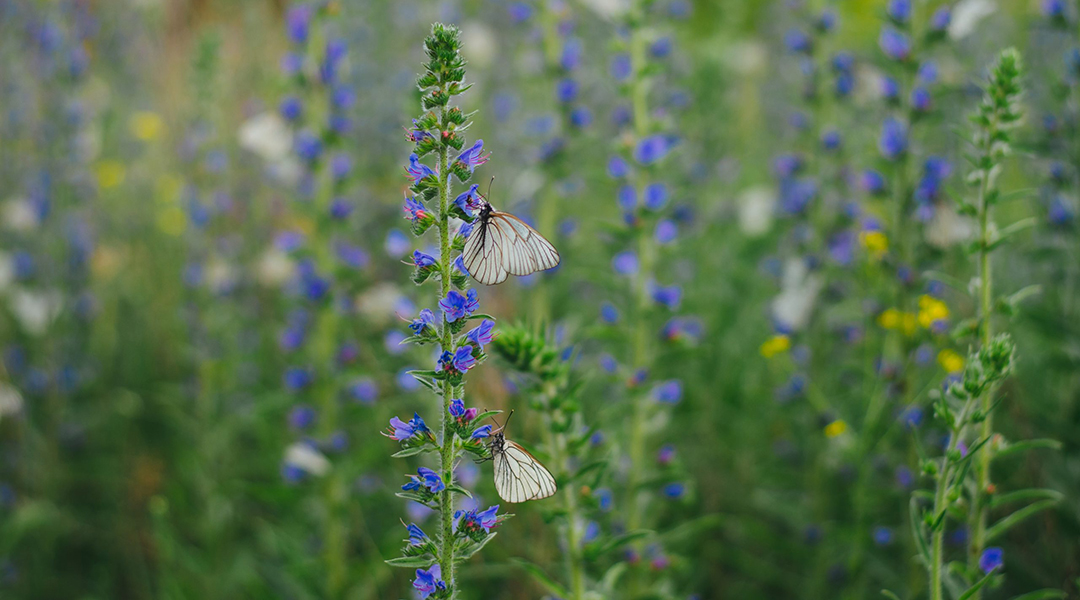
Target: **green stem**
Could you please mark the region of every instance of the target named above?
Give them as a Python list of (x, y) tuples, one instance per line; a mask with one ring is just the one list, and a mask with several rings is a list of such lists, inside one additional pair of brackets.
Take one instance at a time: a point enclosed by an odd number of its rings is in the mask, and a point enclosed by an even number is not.
[[(576, 489), (573, 485), (559, 489), (559, 496), (565, 515), (564, 535), (567, 551), (565, 558), (569, 575), (571, 593), (568, 600), (583, 600), (585, 596), (584, 559), (581, 547), (582, 533), (579, 522)], [(570, 468), (568, 463), (567, 440), (565, 434), (555, 433), (556, 427), (555, 416), (550, 409), (544, 412), (544, 428), (545, 442), (551, 454), (552, 462), (562, 477), (570, 475)], [(557, 392), (548, 384), (543, 391), (545, 406), (549, 406)]]
[[(440, 240), (441, 299), (450, 292), (452, 264), (449, 233), (449, 201), (451, 181), (448, 147), (440, 145), (438, 162), (439, 194), (439, 209), (438, 224)], [(440, 562), (443, 578), (451, 592), (451, 598), (456, 598), (453, 526), (452, 522), (453, 506), (452, 493), (447, 489), (440, 493), (439, 502), (440, 507), (441, 531), (438, 541)], [(455, 459), (456, 441), (449, 416), (449, 407), (454, 388), (448, 380), (444, 380), (442, 390), (440, 468), (444, 484), (449, 488), (453, 483), (453, 464)], [(453, 352), (453, 337), (449, 324), (444, 314), (440, 341), (443, 351)], [(445, 109), (440, 109), (440, 123), (446, 128)]]

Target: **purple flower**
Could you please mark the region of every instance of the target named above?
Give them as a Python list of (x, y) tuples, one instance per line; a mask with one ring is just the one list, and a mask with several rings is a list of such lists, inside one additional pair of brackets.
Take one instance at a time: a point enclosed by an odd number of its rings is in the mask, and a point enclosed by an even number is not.
[(618, 156), (612, 156), (607, 163), (607, 171), (609, 176), (617, 179), (629, 176), (630, 168), (627, 162), (622, 158)]
[(461, 274), (466, 276), (470, 275), (464, 263), (463, 255), (459, 255), (455, 260), (453, 264), (455, 269), (457, 269)]
[(432, 331), (436, 331), (436, 321), (433, 312), (429, 309), (424, 308), (420, 312), (418, 318), (413, 320), (410, 324), (409, 327), (414, 333), (418, 335), (430, 327)]
[(593, 113), (588, 107), (582, 106), (578, 106), (573, 109), (570, 114), (571, 123), (576, 127), (582, 129), (589, 127), (593, 121)]
[(824, 149), (828, 151), (834, 151), (840, 148), (842, 144), (842, 138), (840, 132), (834, 129), (831, 129), (824, 132), (821, 137), (821, 142)]
[(632, 251), (627, 250), (619, 253), (614, 256), (612, 260), (612, 265), (615, 272), (622, 275), (632, 275), (638, 272), (638, 262), (637, 255)]
[(881, 78), (880, 83), (880, 91), (883, 98), (887, 101), (896, 101), (899, 99), (900, 91), (900, 85), (898, 81), (891, 77), (886, 76)]
[(929, 90), (924, 87), (920, 86), (913, 89), (911, 94), (910, 101), (913, 110), (917, 112), (928, 112), (932, 107), (932, 97)]
[(623, 81), (631, 75), (632, 67), (632, 63), (629, 54), (625, 53), (618, 53), (612, 57), (609, 69), (611, 76), (617, 81)]
[(347, 153), (336, 153), (331, 159), (330, 169), (333, 178), (338, 181), (345, 179), (350, 173), (352, 169), (352, 159)]
[(674, 460), (676, 453), (675, 447), (671, 445), (663, 445), (657, 453), (657, 462), (661, 465), (665, 466), (669, 464)]
[(280, 102), (279, 110), (283, 118), (290, 121), (294, 121), (300, 117), (302, 113), (302, 102), (297, 96), (288, 96)]
[(286, 15), (286, 26), (287, 34), (291, 42), (298, 45), (306, 43), (308, 39), (312, 14), (311, 7), (303, 4), (292, 6)]
[(603, 322), (610, 324), (617, 322), (619, 318), (619, 313), (615, 306), (608, 302), (606, 302), (601, 305), (600, 315)]
[(621, 186), (620, 187), (617, 192), (618, 205), (626, 212), (631, 212), (636, 208), (637, 202), (637, 195), (636, 190), (633, 185), (628, 183)]
[(879, 46), (887, 57), (896, 61), (905, 61), (910, 57), (911, 51), (911, 42), (907, 35), (891, 26), (884, 26), (879, 37)]
[(362, 269), (366, 267), (369, 261), (369, 257), (366, 251), (360, 247), (345, 243), (338, 243), (335, 249), (337, 256), (344, 264), (355, 269)]
[(496, 526), (498, 522), (497, 513), (499, 505), (494, 505), (481, 512), (460, 510), (455, 512), (454, 518), (457, 519), (456, 530), (468, 533), (483, 531), (483, 533), (489, 533), (492, 528)]
[(457, 235), (465, 239), (469, 237), (472, 232), (474, 227), (472, 223), (468, 222), (464, 222), (460, 227), (457, 233)]
[(364, 404), (373, 404), (376, 399), (378, 391), (377, 385), (369, 378), (362, 378), (350, 384), (349, 391), (350, 395), (356, 400)]
[(907, 150), (907, 129), (905, 125), (893, 117), (888, 117), (882, 125), (881, 133), (879, 138), (878, 147), (881, 154), (887, 160), (894, 161), (900, 158)]
[(943, 32), (948, 28), (951, 23), (952, 15), (950, 6), (942, 6), (933, 13), (930, 20), (930, 27), (932, 31), (939, 32)]
[(658, 211), (667, 203), (669, 196), (668, 189), (666, 185), (662, 183), (651, 183), (645, 189), (643, 195), (643, 203), (646, 208), (653, 211)]
[(477, 290), (474, 288), (468, 290), (467, 295), (463, 295), (455, 290), (451, 290), (444, 299), (440, 300), (439, 306), (448, 322), (452, 322), (469, 317), (473, 313), (479, 308), (477, 297)]
[(315, 422), (317, 415), (316, 411), (311, 406), (305, 405), (300, 405), (295, 407), (290, 411), (288, 419), (291, 427), (300, 430), (307, 429)]
[(672, 141), (667, 136), (660, 134), (656, 134), (644, 138), (639, 141), (634, 150), (634, 158), (640, 163), (644, 165), (649, 165), (662, 159), (669, 153), (673, 146)]
[(437, 261), (434, 257), (419, 250), (414, 250), (413, 257), (413, 262), (415, 266), (422, 269), (436, 265)]
[(800, 53), (805, 54), (810, 52), (813, 46), (813, 42), (811, 36), (802, 30), (796, 29), (790, 29), (785, 33), (784, 40), (785, 47), (792, 53)]
[(911, 0), (890, 0), (887, 6), (886, 12), (890, 19), (900, 24), (905, 24), (910, 20), (912, 7)]
[(556, 99), (562, 103), (572, 103), (577, 97), (579, 88), (578, 84), (573, 78), (565, 77), (557, 82), (556, 87)]
[(815, 180), (807, 178), (800, 179), (789, 179), (781, 182), (779, 193), (780, 207), (786, 214), (795, 215), (803, 213), (817, 195), (819, 189)]
[(879, 546), (886, 546), (891, 544), (893, 540), (893, 531), (887, 527), (882, 526), (878, 526), (873, 529), (872, 537), (875, 543)]
[(414, 523), (410, 523), (407, 527), (407, 531), (409, 536), (408, 541), (411, 546), (419, 546), (425, 544), (429, 539), (423, 531)]
[(672, 286), (654, 286), (652, 290), (652, 298), (658, 303), (672, 310), (676, 310), (679, 306), (681, 302), (682, 289), (678, 286), (674, 285)]
[(427, 216), (424, 206), (421, 201), (414, 197), (410, 197), (406, 196), (403, 208), (405, 214), (405, 218), (415, 223), (418, 220)]
[(471, 435), (471, 439), (477, 440), (486, 438), (490, 436), (492, 429), (492, 425), (488, 424), (480, 427), (473, 431)]
[(1063, 19), (1065, 16), (1065, 11), (1066, 9), (1064, 0), (1043, 0), (1042, 5), (1042, 12), (1045, 17), (1051, 19)]
[(331, 203), (329, 210), (330, 215), (333, 219), (340, 220), (346, 219), (352, 212), (354, 207), (349, 201), (343, 198), (334, 198)]
[(528, 20), (532, 15), (533, 9), (527, 2), (512, 2), (508, 5), (507, 9), (511, 22), (516, 23), (521, 23)]
[[(566, 71), (572, 71), (576, 69), (580, 66), (581, 60), (583, 53), (583, 47), (580, 39), (576, 38), (567, 38), (564, 43), (563, 52), (560, 59), (561, 66)], [(561, 30), (559, 35), (566, 35)]]
[(390, 421), (390, 426), (387, 433), (383, 434), (397, 441), (403, 441), (411, 438), (415, 435), (420, 434), (427, 433), (429, 430), (423, 420), (418, 414), (414, 413), (414, 417), (408, 422), (404, 422), (395, 416)]
[(886, 182), (884, 176), (876, 170), (869, 169), (862, 172), (859, 179), (859, 186), (866, 192), (873, 195), (882, 194), (885, 190)]
[(466, 338), (472, 342), (482, 351), (486, 345), (491, 343), (493, 339), (492, 332), (494, 324), (493, 320), (484, 319), (479, 326), (471, 330), (466, 334)]
[(430, 492), (434, 494), (445, 490), (445, 485), (440, 476), (431, 469), (424, 467), (418, 467), (418, 476), (410, 476), (410, 481), (402, 486), (402, 490), (409, 491), (425, 488)]
[(999, 547), (989, 547), (984, 550), (979, 560), (979, 569), (988, 574), (993, 571), (1003, 567), (1003, 550)]
[(401, 231), (397, 229), (391, 229), (387, 234), (384, 244), (384, 248), (389, 256), (399, 256), (407, 252), (411, 244), (409, 238)]
[(318, 159), (322, 151), (322, 141), (312, 132), (306, 129), (299, 132), (295, 139), (294, 148), (298, 156), (305, 161), (312, 162)]
[(413, 586), (420, 595), (422, 600), (439, 591), (446, 589), (446, 584), (441, 578), (441, 569), (440, 565), (436, 563), (427, 570), (417, 569), (415, 573), (415, 578), (413, 582)]
[(285, 387), (291, 391), (298, 391), (308, 386), (312, 381), (313, 377), (311, 373), (308, 369), (301, 367), (290, 367), (284, 373), (283, 378)]
[(451, 370), (460, 373), (464, 373), (476, 365), (476, 361), (472, 355), (473, 347), (470, 345), (464, 345), (453, 352), (445, 351), (440, 357), (438, 363), (440, 370)]
[(652, 56), (656, 58), (663, 58), (667, 56), (671, 53), (673, 47), (673, 43), (670, 36), (663, 36), (655, 41), (650, 47), (649, 51)]
[(488, 161), (490, 154), (483, 154), (483, 139), (478, 139), (473, 145), (458, 155), (455, 162), (461, 162), (469, 169), (470, 173), (474, 171), (475, 167), (482, 165)]
[(463, 400), (459, 398), (456, 398), (451, 400), (448, 410), (449, 414), (455, 417), (461, 417), (465, 414), (466, 410)]
[(802, 157), (797, 154), (783, 154), (773, 159), (773, 168), (776, 175), (781, 179), (789, 178), (795, 175), (802, 169), (803, 163)]
[(356, 101), (356, 93), (351, 87), (345, 86), (339, 86), (334, 88), (331, 95), (331, 100), (333, 104), (337, 109), (346, 110), (352, 107)]
[(417, 154), (414, 153), (409, 156), (409, 165), (406, 169), (407, 174), (411, 177), (414, 185), (418, 184), (420, 181), (429, 176), (436, 176), (436, 172), (429, 167), (419, 162), (419, 158)]
[(456, 197), (453, 202), (456, 205), (466, 214), (471, 217), (473, 216), (473, 211), (479, 209), (480, 205), (477, 201), (480, 196), (478, 192), (478, 184), (472, 184), (469, 189)]
[(653, 397), (657, 402), (669, 404), (676, 404), (681, 400), (683, 391), (682, 384), (680, 380), (669, 380), (658, 385), (654, 388), (652, 393)]

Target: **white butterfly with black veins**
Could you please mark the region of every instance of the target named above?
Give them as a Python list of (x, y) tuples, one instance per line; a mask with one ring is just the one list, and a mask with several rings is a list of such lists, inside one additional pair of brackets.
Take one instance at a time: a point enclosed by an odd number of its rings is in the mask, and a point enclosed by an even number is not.
[(500, 429), (493, 433), (487, 446), (492, 456), (495, 488), (504, 502), (517, 503), (545, 498), (555, 494), (557, 487), (554, 477), (541, 463), (526, 450), (516, 443), (506, 439)]
[(486, 200), (481, 200), (480, 210), (475, 227), (464, 247), (462, 254), (463, 263), (469, 274), (480, 283), (490, 285), (502, 283), (510, 275), (522, 276), (553, 268), (559, 264), (561, 259), (554, 246), (534, 229), (513, 215), (495, 210)]

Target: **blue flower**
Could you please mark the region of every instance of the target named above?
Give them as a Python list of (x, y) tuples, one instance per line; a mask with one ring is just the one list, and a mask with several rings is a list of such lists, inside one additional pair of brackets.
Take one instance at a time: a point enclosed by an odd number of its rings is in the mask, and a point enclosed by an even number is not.
[(354, 208), (353, 204), (343, 198), (337, 198), (333, 199), (329, 208), (330, 215), (333, 219), (340, 220), (346, 219), (352, 212)]
[(643, 195), (643, 203), (646, 208), (653, 211), (660, 211), (666, 204), (669, 197), (668, 189), (666, 185), (662, 183), (651, 183), (645, 189)]
[(355, 269), (362, 269), (366, 267), (369, 261), (369, 256), (365, 250), (357, 246), (342, 242), (336, 245), (335, 252), (339, 260), (346, 265)]
[(580, 66), (581, 60), (583, 53), (583, 47), (580, 39), (576, 38), (568, 38), (564, 43), (563, 51), (560, 59), (560, 63), (563, 69), (567, 71), (572, 71), (576, 69)]
[(290, 411), (288, 419), (289, 423), (292, 428), (301, 430), (306, 429), (314, 423), (317, 417), (317, 413), (311, 406), (305, 405), (300, 405), (295, 407)]
[(631, 275), (637, 273), (638, 269), (638, 262), (637, 255), (632, 251), (627, 250), (619, 253), (614, 256), (612, 261), (612, 265), (615, 272), (622, 275)]
[(427, 570), (417, 569), (415, 573), (415, 578), (413, 582), (413, 586), (420, 595), (421, 600), (425, 599), (437, 592), (446, 589), (446, 584), (441, 578), (441, 569), (440, 565), (436, 563)]
[(1045, 17), (1051, 19), (1063, 19), (1065, 16), (1065, 12), (1066, 8), (1064, 0), (1043, 0), (1042, 5), (1042, 12)]
[(410, 475), (410, 481), (402, 486), (402, 490), (409, 491), (425, 488), (432, 493), (437, 493), (445, 490), (445, 485), (439, 475), (431, 469), (424, 467), (418, 467), (418, 476), (414, 476)]
[(493, 320), (484, 319), (479, 326), (471, 330), (466, 334), (466, 338), (472, 342), (482, 351), (486, 345), (491, 343), (493, 339), (492, 332), (494, 324)]
[(779, 192), (779, 198), (781, 210), (789, 215), (796, 215), (804, 212), (817, 195), (819, 189), (815, 180), (807, 178), (788, 179), (781, 182)]
[(859, 186), (866, 192), (873, 195), (881, 194), (885, 191), (886, 183), (884, 176), (876, 170), (868, 169), (861, 173), (859, 180)]
[(948, 28), (951, 23), (952, 15), (950, 6), (942, 6), (933, 13), (930, 20), (930, 27), (932, 31), (939, 32), (943, 32)]
[(923, 409), (917, 406), (913, 405), (907, 407), (901, 412), (900, 419), (908, 430), (917, 428), (921, 424), (923, 417)]
[(452, 322), (469, 317), (479, 308), (477, 297), (477, 290), (474, 288), (468, 290), (467, 295), (463, 295), (455, 290), (451, 290), (444, 299), (440, 300), (439, 306), (448, 322)]
[(888, 117), (882, 125), (881, 133), (879, 138), (878, 147), (881, 154), (887, 160), (894, 161), (900, 158), (907, 150), (907, 129), (905, 125), (893, 117)]
[(426, 309), (421, 310), (418, 318), (413, 320), (408, 327), (416, 334), (420, 334), (429, 327), (432, 331), (436, 331), (436, 321), (433, 313), (430, 309)]
[(437, 261), (434, 257), (419, 250), (414, 250), (413, 257), (413, 262), (416, 267), (423, 269), (436, 265)]
[(415, 412), (414, 417), (408, 422), (404, 422), (395, 416), (390, 421), (390, 427), (385, 435), (397, 441), (401, 441), (409, 439), (415, 435), (420, 434), (427, 433), (429, 430), (421, 417)]
[(910, 20), (912, 8), (910, 0), (889, 0), (886, 11), (890, 19), (900, 24), (906, 24)]
[(490, 154), (483, 154), (483, 139), (478, 139), (472, 146), (465, 150), (456, 158), (455, 162), (462, 162), (469, 170), (471, 174), (477, 166), (482, 165), (488, 161)]
[(632, 69), (632, 63), (629, 54), (625, 53), (617, 53), (611, 60), (609, 71), (612, 77), (617, 81), (623, 81), (631, 75)]
[(556, 82), (556, 98), (559, 102), (566, 103), (572, 103), (577, 97), (579, 88), (578, 83), (572, 78), (566, 77)]
[(373, 404), (377, 397), (378, 389), (376, 383), (369, 378), (362, 378), (352, 383), (349, 388), (349, 394), (356, 400), (364, 404)]
[(414, 197), (410, 197), (406, 196), (403, 208), (405, 214), (405, 218), (414, 223), (418, 220), (426, 217), (427, 215), (425, 208), (421, 201)]
[(683, 391), (682, 384), (680, 380), (669, 380), (658, 385), (654, 388), (652, 393), (653, 397), (657, 402), (669, 404), (677, 404), (681, 400)]
[(606, 302), (601, 305), (600, 315), (603, 322), (611, 324), (617, 322), (619, 318), (619, 313), (615, 306), (608, 302)]
[(292, 391), (297, 391), (309, 386), (313, 379), (311, 372), (308, 369), (300, 367), (290, 367), (284, 372), (283, 379), (286, 388)]
[(419, 158), (417, 154), (414, 153), (409, 156), (409, 165), (406, 169), (407, 174), (411, 177), (414, 185), (418, 184), (420, 181), (429, 176), (434, 176), (437, 174), (431, 168), (419, 162)]
[(492, 429), (492, 425), (488, 424), (480, 427), (473, 431), (471, 438), (475, 440), (479, 439), (483, 439), (489, 437), (491, 433)]
[(890, 528), (882, 526), (878, 526), (873, 529), (872, 537), (875, 543), (880, 546), (886, 546), (892, 543), (893, 537), (893, 533)]
[(613, 495), (610, 489), (604, 488), (599, 488), (594, 493), (594, 497), (597, 499), (599, 508), (601, 512), (607, 512), (612, 509), (613, 499)]
[(784, 38), (784, 43), (789, 52), (794, 53), (809, 54), (813, 46), (813, 41), (810, 35), (801, 30), (792, 28), (786, 32)]
[(352, 159), (347, 153), (336, 153), (331, 159), (330, 168), (332, 177), (338, 182), (348, 177), (352, 169)]
[(634, 150), (634, 158), (640, 163), (644, 165), (649, 165), (662, 159), (669, 153), (673, 146), (672, 140), (661, 134), (656, 134), (644, 138), (639, 141)]
[(881, 49), (888, 58), (897, 61), (905, 61), (910, 57), (911, 51), (911, 42), (907, 35), (903, 33), (891, 26), (884, 26), (879, 37), (879, 45)]
[(470, 511), (457, 510), (454, 516), (457, 521), (455, 529), (466, 533), (483, 531), (483, 533), (489, 533), (491, 529), (498, 524), (497, 512), (500, 505), (494, 505), (485, 510), (478, 512), (474, 510)]
[(650, 46), (649, 51), (652, 56), (656, 58), (663, 58), (667, 56), (671, 53), (673, 46), (672, 40), (669, 36), (665, 36), (658, 39)]
[(507, 7), (508, 14), (512, 23), (521, 23), (528, 20), (532, 15), (533, 9), (530, 4), (523, 2), (511, 2)]
[(883, 98), (887, 101), (895, 101), (899, 99), (900, 91), (900, 85), (898, 81), (891, 77), (886, 76), (881, 78), (880, 83), (880, 91)]
[(289, 39), (295, 44), (301, 45), (306, 43), (308, 39), (312, 14), (311, 7), (301, 4), (290, 8), (286, 15), (286, 29)]
[(842, 144), (842, 138), (840, 132), (835, 129), (829, 129), (822, 134), (821, 141), (823, 148), (828, 151), (834, 151), (839, 149)]
[(472, 218), (473, 211), (479, 209), (480, 205), (477, 201), (480, 197), (478, 190), (478, 184), (472, 184), (469, 189), (456, 197), (453, 202), (456, 205), (465, 213)]
[(331, 94), (331, 101), (336, 109), (346, 110), (352, 107), (356, 101), (356, 93), (353, 88), (346, 86), (336, 86)]
[(904, 465), (901, 465), (897, 467), (895, 474), (897, 484), (902, 488), (907, 489), (911, 488), (915, 482), (915, 478), (911, 469)]
[(302, 112), (302, 102), (297, 96), (288, 96), (282, 100), (279, 109), (282, 117), (290, 121), (294, 121), (300, 117)]
[(685, 485), (680, 482), (673, 482), (665, 485), (662, 491), (665, 496), (669, 498), (676, 499), (682, 497), (685, 492)]
[(617, 193), (618, 205), (626, 212), (631, 212), (636, 208), (637, 202), (637, 197), (636, 190), (633, 185), (628, 183), (619, 187)]
[(929, 85), (935, 83), (938, 78), (938, 68), (936, 63), (932, 61), (924, 61), (919, 67), (917, 74), (918, 79), (925, 84)]
[(676, 310), (679, 306), (681, 302), (682, 289), (678, 286), (674, 285), (672, 286), (654, 286), (652, 290), (652, 298), (658, 303), (672, 310)]
[(911, 95), (910, 102), (913, 110), (917, 112), (928, 112), (932, 107), (932, 97), (929, 91), (924, 87), (920, 86), (913, 89)]
[(578, 106), (573, 109), (570, 114), (570, 122), (576, 127), (582, 129), (589, 127), (593, 121), (593, 116), (592, 112), (588, 107), (582, 106)]
[(306, 129), (299, 132), (295, 138), (294, 147), (297, 154), (301, 159), (310, 162), (317, 160), (322, 151), (322, 141), (312, 132)]
[(803, 160), (801, 156), (797, 154), (783, 154), (776, 157), (773, 161), (773, 169), (778, 178), (782, 179), (789, 178), (800, 172), (803, 166)]
[(629, 165), (622, 157), (616, 156), (612, 156), (607, 163), (607, 172), (609, 176), (616, 179), (623, 178), (629, 175), (630, 169)]
[(1051, 224), (1057, 226), (1065, 226), (1072, 222), (1074, 217), (1073, 212), (1067, 200), (1059, 194), (1051, 198), (1048, 208), (1048, 219)]
[(423, 531), (414, 523), (410, 523), (407, 527), (407, 531), (409, 536), (408, 541), (411, 546), (419, 546), (425, 544), (429, 539)]
[(838, 19), (836, 11), (828, 7), (827, 9), (823, 10), (817, 19), (815, 25), (821, 31), (827, 33), (832, 31), (836, 26)]
[(460, 227), (456, 234), (464, 239), (467, 239), (471, 234), (474, 227), (473, 223), (468, 222), (464, 222)]
[(458, 270), (461, 274), (466, 276), (470, 275), (464, 263), (463, 255), (459, 255), (455, 260), (453, 264), (454, 268)]
[(984, 550), (979, 560), (979, 568), (985, 573), (989, 573), (995, 570), (1003, 567), (1003, 550), (999, 547), (989, 547)]
[(438, 363), (440, 370), (451, 370), (460, 373), (464, 373), (476, 365), (476, 361), (472, 355), (473, 347), (470, 345), (465, 345), (452, 352), (444, 351), (440, 357)]

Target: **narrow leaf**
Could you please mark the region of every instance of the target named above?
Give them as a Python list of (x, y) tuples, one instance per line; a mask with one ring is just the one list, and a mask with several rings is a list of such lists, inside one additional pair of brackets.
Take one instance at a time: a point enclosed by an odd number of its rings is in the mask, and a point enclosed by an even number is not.
[(980, 589), (987, 584), (994, 574), (994, 572), (992, 571), (984, 576), (977, 582), (962, 594), (961, 594), (957, 600), (967, 600), (974, 596)]
[(1027, 593), (1013, 598), (1012, 600), (1038, 600), (1059, 599), (1063, 599), (1067, 597), (1066, 593), (1060, 590), (1054, 589), (1044, 589)]
[(435, 558), (428, 555), (408, 557), (401, 557), (385, 560), (385, 563), (390, 566), (404, 568), (424, 568), (434, 564)]
[(391, 455), (394, 458), (402, 458), (412, 456), (426, 452), (433, 451), (434, 447), (427, 445), (417, 446), (403, 449)]
[(569, 594), (563, 586), (555, 581), (539, 566), (519, 558), (512, 558), (513, 562), (532, 576), (535, 581), (544, 587), (555, 596), (563, 598), (569, 597)]
[(1016, 525), (1030, 517), (1044, 510), (1055, 506), (1059, 501), (1055, 499), (1037, 501), (1001, 519), (986, 531), (986, 541), (989, 543)]
[(1015, 502), (1030, 500), (1051, 499), (1057, 501), (1061, 501), (1064, 497), (1062, 493), (1052, 489), (1039, 489), (1033, 488), (1029, 489), (1019, 490), (994, 496), (991, 502), (991, 507), (995, 508)]
[(882, 589), (881, 592), (882, 595), (891, 600), (900, 600), (900, 598), (893, 592), (887, 589)]
[(456, 558), (463, 561), (469, 559), (478, 552), (494, 538), (497, 534), (496, 532), (492, 532), (479, 543), (473, 542), (463, 548)]
[(995, 458), (999, 458), (1027, 451), (1027, 450), (1045, 448), (1047, 449), (1060, 450), (1062, 446), (1060, 442), (1056, 440), (1042, 438), (1044, 439), (1036, 439), (1028, 440), (1012, 443), (1007, 447), (1000, 450), (995, 453)]

